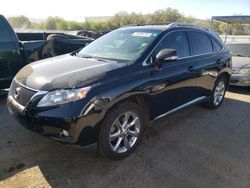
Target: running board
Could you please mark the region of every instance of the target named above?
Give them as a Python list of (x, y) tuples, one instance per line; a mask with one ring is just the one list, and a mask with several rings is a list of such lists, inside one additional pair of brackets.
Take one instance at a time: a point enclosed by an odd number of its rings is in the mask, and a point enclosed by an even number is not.
[(152, 120), (153, 121), (157, 120), (163, 117), (171, 114), (176, 112), (189, 106), (202, 101), (208, 98), (204, 96), (202, 97), (200, 97), (196, 99), (182, 105), (167, 112), (159, 116)]

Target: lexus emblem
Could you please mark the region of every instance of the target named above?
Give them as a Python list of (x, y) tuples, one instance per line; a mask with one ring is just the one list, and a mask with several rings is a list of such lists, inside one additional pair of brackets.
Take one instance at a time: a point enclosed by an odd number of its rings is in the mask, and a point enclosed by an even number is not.
[(18, 99), (19, 95), (20, 97), (20, 92), (21, 88), (20, 87), (16, 87), (18, 88), (15, 88), (14, 93), (14, 98), (17, 99)]

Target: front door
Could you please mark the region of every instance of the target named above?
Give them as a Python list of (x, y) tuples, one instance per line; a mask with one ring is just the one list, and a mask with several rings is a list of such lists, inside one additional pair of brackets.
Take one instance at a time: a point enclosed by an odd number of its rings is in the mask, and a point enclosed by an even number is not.
[(160, 43), (153, 54), (157, 54), (160, 50), (165, 49), (176, 49), (178, 57), (177, 61), (174, 61), (163, 63), (161, 69), (157, 70), (153, 73), (154, 79), (153, 87), (150, 99), (151, 107), (151, 112), (152, 116), (151, 119), (154, 119), (168, 112), (197, 98), (198, 96), (196, 92), (196, 79), (195, 73), (193, 69), (193, 62), (191, 61), (190, 54), (189, 44), (187, 38), (186, 32), (182, 31), (176, 31), (167, 35)]

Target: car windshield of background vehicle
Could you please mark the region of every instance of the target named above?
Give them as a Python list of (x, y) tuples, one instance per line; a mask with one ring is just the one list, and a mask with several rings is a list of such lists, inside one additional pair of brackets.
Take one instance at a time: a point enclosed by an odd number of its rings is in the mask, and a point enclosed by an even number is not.
[(250, 44), (228, 44), (227, 46), (229, 50), (233, 56), (248, 57), (250, 57)]
[(122, 62), (134, 62), (147, 48), (151, 44), (161, 31), (155, 30), (136, 29), (130, 28), (132, 29), (121, 29), (113, 31), (89, 44), (89, 45), (82, 49), (78, 54), (81, 57), (90, 58), (94, 58), (110, 60)]

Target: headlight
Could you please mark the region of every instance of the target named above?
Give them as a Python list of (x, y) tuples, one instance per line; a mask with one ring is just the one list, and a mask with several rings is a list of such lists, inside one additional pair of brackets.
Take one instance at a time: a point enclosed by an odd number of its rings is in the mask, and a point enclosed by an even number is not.
[(45, 107), (58, 105), (65, 104), (71, 102), (80, 100), (84, 98), (87, 94), (91, 87), (84, 87), (86, 88), (76, 89), (71, 89), (63, 90), (65, 89), (52, 91), (46, 94), (40, 101), (37, 105), (37, 107)]
[(238, 73), (241, 74), (243, 74), (250, 75), (250, 67), (244, 67), (240, 69)]

